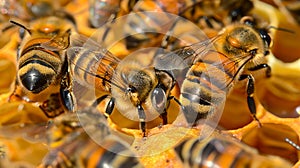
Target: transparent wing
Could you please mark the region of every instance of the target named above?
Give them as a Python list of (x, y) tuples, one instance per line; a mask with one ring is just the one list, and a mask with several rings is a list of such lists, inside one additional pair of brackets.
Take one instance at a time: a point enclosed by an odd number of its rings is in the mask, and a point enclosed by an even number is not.
[(79, 119), (80, 123), (80, 124), (85, 131), (96, 143), (101, 144), (102, 141), (107, 137), (112, 134), (108, 125), (107, 126), (107, 121), (106, 119), (96, 108), (92, 107), (86, 107), (81, 110), (77, 111), (77, 115)]
[(68, 48), (70, 43), (71, 29), (68, 30), (62, 34), (59, 34), (55, 36), (48, 41), (43, 43), (41, 43), (41, 46), (46, 49), (54, 51), (59, 51), (64, 50)]
[[(223, 35), (216, 35), (214, 38), (196, 43), (189, 46), (186, 46), (167, 54), (163, 54), (158, 58), (166, 64), (173, 64), (173, 71), (177, 70), (180, 68), (187, 68), (186, 73), (180, 75), (184, 75), (183, 79), (179, 85), (181, 85), (181, 93), (180, 100), (184, 105), (183, 113), (185, 113), (189, 121), (190, 122), (198, 120), (197, 124), (201, 125), (201, 137), (206, 137), (210, 135), (217, 126), (223, 111), (226, 97), (232, 86), (232, 82), (235, 81), (243, 66), (250, 60), (251, 56), (247, 53), (243, 53), (239, 55), (233, 55), (224, 51), (223, 46), (224, 39)], [(181, 77), (176, 75), (176, 79)], [(204, 114), (208, 116), (199, 116)]]
[[(94, 107), (86, 107), (74, 113), (59, 116), (55, 121), (49, 132), (50, 145), (50, 150), (44, 159), (40, 167), (64, 167), (66, 164), (69, 167), (88, 166), (80, 160), (86, 160), (88, 163), (90, 160), (101, 159), (105, 161), (103, 162), (96, 163), (96, 167), (101, 167), (109, 165), (118, 165), (119, 162), (114, 163), (114, 159), (118, 160), (118, 158), (125, 159), (124, 161), (127, 163), (126, 159), (133, 162), (132, 157), (136, 163), (129, 163), (133, 165), (140, 164), (138, 159), (135, 158), (135, 154), (130, 150), (129, 145), (118, 137), (112, 134), (112, 132), (107, 124), (105, 117)], [(114, 158), (107, 157), (105, 156), (111, 156)], [(110, 154), (114, 153), (114, 155)]]
[(215, 51), (213, 44), (213, 40), (212, 39), (208, 39), (208, 40), (201, 41), (197, 43), (195, 43), (191, 45), (185, 46), (175, 50), (168, 52), (165, 50), (160, 50), (157, 55), (156, 58), (156, 65), (160, 67), (166, 68), (162, 70), (171, 70), (178, 69), (176, 70), (187, 68), (193, 65), (196, 61), (200, 59), (204, 59), (206, 55), (209, 51)]
[(18, 138), (22, 137), (30, 141), (45, 141), (45, 133), (49, 124), (48, 121), (49, 120), (42, 110), (34, 105), (29, 103), (25, 103), (21, 101), (16, 101), (18, 102), (13, 102), (2, 104), (0, 108), (0, 133), (2, 137), (13, 138)]
[(105, 91), (109, 90), (112, 76), (117, 65), (119, 64), (120, 60), (106, 49), (101, 46), (91, 39), (78, 34), (71, 35), (71, 41), (70, 46), (67, 50), (67, 58), (70, 63), (71, 71), (73, 74), (74, 79), (84, 86), (90, 86), (95, 89)]
[(48, 132), (48, 142), (51, 147), (58, 147), (64, 144), (68, 144), (72, 142), (80, 137), (86, 138), (86, 134), (96, 142), (99, 144), (107, 137), (111, 134), (111, 132), (107, 124), (105, 117), (98, 111), (93, 107), (87, 107), (79, 110), (74, 113), (64, 114), (56, 118), (52, 126)]

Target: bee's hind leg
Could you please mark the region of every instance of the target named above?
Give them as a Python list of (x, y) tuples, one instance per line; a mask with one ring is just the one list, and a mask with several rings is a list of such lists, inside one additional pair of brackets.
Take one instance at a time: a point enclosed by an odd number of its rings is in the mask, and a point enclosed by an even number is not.
[(254, 93), (254, 79), (252, 75), (248, 74), (242, 74), (239, 79), (240, 80), (248, 79), (247, 86), (247, 90), (246, 88), (247, 94), (247, 101), (248, 107), (254, 119), (258, 122), (260, 128), (262, 126), (260, 122), (256, 116), (256, 105), (253, 97)]

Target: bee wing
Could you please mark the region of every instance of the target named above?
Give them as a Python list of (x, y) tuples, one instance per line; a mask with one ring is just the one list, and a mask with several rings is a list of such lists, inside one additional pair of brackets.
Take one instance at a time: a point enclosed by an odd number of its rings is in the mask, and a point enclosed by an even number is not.
[(64, 50), (69, 47), (70, 42), (71, 30), (70, 28), (69, 30), (68, 30), (62, 34), (59, 34), (50, 39), (49, 41), (42, 43), (41, 44), (42, 47), (49, 50), (56, 51)]
[(46, 136), (45, 133), (49, 124), (48, 119), (42, 110), (34, 105), (30, 103), (26, 103), (19, 101), (12, 102), (6, 103), (1, 105), (0, 110), (0, 133), (2, 137), (12, 138), (21, 137), (26, 139), (30, 141), (43, 141)]
[(112, 76), (117, 65), (119, 64), (120, 60), (106, 49), (91, 39), (81, 35), (76, 34), (71, 36), (71, 41), (70, 46), (67, 50), (67, 57), (71, 65), (71, 70), (76, 81), (83, 85), (93, 86), (94, 88), (96, 84), (98, 90), (106, 91), (110, 88), (111, 80)]
[(167, 50), (160, 49), (157, 53), (155, 60), (155, 65), (160, 68), (158, 69), (165, 70), (179, 70), (183, 69), (188, 68), (194, 64), (196, 60), (204, 58), (207, 52), (211, 51), (209, 50), (214, 50), (212, 45), (212, 41), (210, 38), (209, 40), (205, 40), (191, 45), (182, 47), (176, 50), (169, 52), (165, 51)]
[[(130, 149), (128, 144), (118, 137), (113, 135), (107, 124), (107, 120), (105, 118), (96, 108), (89, 106), (83, 108), (75, 113), (59, 116), (54, 123), (54, 126), (50, 130), (50, 139), (57, 140), (50, 142), (49, 146), (51, 147), (49, 153), (44, 158), (41, 165), (38, 167), (67, 167), (81, 167), (91, 164), (81, 162), (82, 159), (87, 161), (92, 160), (101, 160), (101, 162), (95, 164), (96, 167), (102, 167), (108, 163), (114, 165), (114, 163), (120, 166), (119, 161), (123, 162), (128, 160), (130, 164), (129, 167), (133, 167), (131, 165), (139, 164), (139, 161)], [(118, 159), (119, 155), (120, 155), (122, 159)], [(114, 158), (107, 157), (105, 156), (111, 156)], [(114, 156), (110, 154), (114, 152)], [(115, 163), (114, 160), (118, 161)], [(125, 160), (123, 160), (125, 156)]]
[(53, 124), (51, 128), (47, 131), (48, 137), (48, 145), (51, 147), (49, 152), (44, 158), (40, 167), (65, 167), (66, 164), (69, 167), (77, 167), (78, 162), (72, 162), (74, 158), (88, 157), (85, 159), (89, 159), (88, 156), (90, 155), (81, 155), (81, 151), (86, 149), (86, 147), (92, 147), (93, 150), (100, 147), (95, 144), (96, 143), (91, 143), (91, 139), (98, 143), (98, 144), (110, 134), (110, 132), (105, 119), (95, 108), (91, 107), (86, 107), (85, 109), (79, 110), (74, 113), (64, 114), (59, 116), (55, 119)]
[(96, 143), (101, 144), (104, 139), (112, 134), (108, 125), (107, 122), (106, 118), (94, 107), (90, 106), (91, 107), (86, 107), (82, 109), (77, 111), (77, 114), (80, 124), (85, 131), (89, 136), (89, 137), (93, 139)]
[(52, 124), (49, 131), (47, 132), (49, 145), (53, 147), (58, 147), (64, 144), (71, 143), (79, 137), (86, 137), (86, 135), (93, 140), (99, 144), (107, 137), (112, 134), (106, 120), (106, 119), (95, 107), (89, 106), (78, 110), (74, 113), (64, 114), (57, 117)]
[(49, 125), (47, 122), (42, 122), (44, 123), (35, 123), (20, 125), (14, 125), (2, 126), (0, 129), (0, 135), (1, 133), (2, 137), (13, 138), (19, 138), (21, 137), (29, 141), (34, 142), (44, 142), (46, 139), (46, 134), (45, 134)]

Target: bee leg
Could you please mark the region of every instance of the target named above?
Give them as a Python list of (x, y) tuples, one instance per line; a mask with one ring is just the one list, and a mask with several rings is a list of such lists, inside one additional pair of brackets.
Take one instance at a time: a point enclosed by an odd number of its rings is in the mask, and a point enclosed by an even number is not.
[(137, 108), (138, 108), (138, 112), (140, 123), (140, 127), (142, 131), (143, 135), (143, 137), (146, 137), (146, 125), (145, 120), (146, 116), (144, 110), (141, 105), (138, 105)]
[(242, 74), (239, 79), (240, 80), (248, 79), (247, 86), (247, 101), (248, 107), (254, 119), (258, 122), (260, 127), (261, 127), (261, 123), (260, 122), (256, 116), (256, 107), (255, 102), (253, 97), (254, 91), (254, 79), (252, 75), (246, 74)]
[(265, 68), (266, 68), (266, 77), (269, 77), (267, 78), (271, 77), (271, 67), (267, 64), (261, 64), (257, 65), (248, 69), (250, 71), (254, 71), (259, 70)]
[(60, 87), (62, 88), (60, 89), (60, 93), (62, 101), (62, 102), (66, 109), (71, 112), (75, 112), (75, 107), (76, 103), (75, 102), (73, 93), (69, 90), (65, 88)]
[[(111, 97), (105, 109), (105, 111), (103, 115), (106, 117), (104, 118), (108, 118), (112, 113), (114, 109), (115, 103), (115, 99), (112, 97)], [(107, 98), (109, 98), (109, 95), (104, 95), (96, 99), (92, 105), (94, 107), (95, 107), (101, 103), (101, 102)]]
[(163, 121), (163, 125), (166, 125), (168, 123), (167, 116), (167, 112), (165, 108), (163, 112), (163, 113), (160, 114), (160, 118), (161, 117)]

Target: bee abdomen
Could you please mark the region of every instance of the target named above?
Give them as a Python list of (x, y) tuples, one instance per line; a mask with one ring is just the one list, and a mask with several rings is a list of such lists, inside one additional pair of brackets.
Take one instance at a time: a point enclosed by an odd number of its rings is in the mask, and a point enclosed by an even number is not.
[(24, 74), (20, 76), (22, 85), (28, 90), (32, 92), (33, 93), (38, 93), (45, 89), (47, 86), (49, 82), (47, 79), (49, 78), (48, 75), (45, 75), (40, 72), (37, 70), (33, 68), (32, 68)]
[(116, 168), (131, 167), (143, 167), (139, 160), (133, 153), (133, 152), (122, 144), (118, 142), (113, 140), (114, 141), (109, 141), (108, 144), (106, 143), (103, 145), (99, 146), (93, 143), (90, 143), (90, 145), (85, 147), (85, 150), (81, 151), (81, 155), (80, 158), (84, 158), (84, 159), (83, 163), (84, 167), (96, 167), (103, 168), (107, 166)]
[(187, 120), (190, 124), (196, 123), (199, 119), (203, 119), (207, 118), (209, 114), (215, 110), (215, 107), (219, 106), (224, 100), (226, 93), (224, 88), (226, 88), (223, 80), (217, 75), (214, 73), (225, 73), (220, 71), (222, 70), (217, 67), (198, 62), (195, 66), (194, 64), (191, 68), (187, 73), (186, 78), (183, 83), (183, 86), (181, 90), (181, 102), (184, 108), (184, 113)]
[(62, 63), (61, 59), (58, 52), (46, 50), (38, 45), (40, 44), (36, 44), (28, 45), (32, 42), (28, 42), (26, 46), (22, 51), (19, 57), (18, 75), (21, 83), (26, 89), (35, 94), (40, 93), (50, 85), (52, 84), (53, 79), (55, 79), (60, 72), (62, 70), (59, 68)]
[(214, 138), (207, 140), (203, 139), (203, 141), (197, 138), (193, 138), (195, 139), (190, 139), (183, 142), (176, 147), (175, 150), (178, 156), (183, 163), (189, 167), (207, 167), (205, 166), (214, 167), (250, 167), (256, 165), (256, 166), (260, 164), (259, 160), (265, 162), (263, 163), (268, 163), (270, 160), (259, 155), (253, 150), (242, 144), (238, 144), (238, 142), (234, 142), (226, 139)]
[(43, 60), (41, 60), (37, 58), (33, 58), (23, 63), (20, 63), (18, 73), (20, 80), (20, 81), (25, 88), (35, 94), (39, 93), (49, 86), (51, 84), (52, 80), (57, 74), (56, 70), (53, 65)]
[[(143, 167), (137, 157), (135, 157), (129, 149), (122, 149), (122, 151), (118, 152), (114, 152), (114, 150), (110, 151), (112, 149), (108, 149), (103, 155), (97, 164), (97, 167), (105, 167), (105, 165), (110, 165), (113, 167), (119, 168), (126, 167)], [(114, 147), (115, 148), (119, 150), (120, 148), (124, 148), (120, 143), (116, 143)]]

